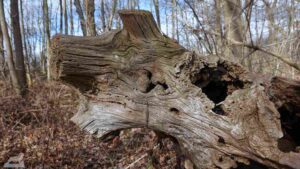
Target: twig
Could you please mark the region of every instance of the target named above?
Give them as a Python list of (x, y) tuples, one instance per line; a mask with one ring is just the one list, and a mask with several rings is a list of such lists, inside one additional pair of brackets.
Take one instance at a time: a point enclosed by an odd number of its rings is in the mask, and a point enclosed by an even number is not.
[[(300, 71), (300, 65), (297, 64), (282, 56), (272, 52), (266, 50), (256, 45), (249, 44), (244, 42), (240, 42), (232, 39), (226, 38), (225, 40), (229, 41), (232, 45), (242, 46), (245, 47), (253, 49), (256, 51), (260, 51), (267, 54), (272, 56), (280, 60), (294, 68)], [(212, 31), (202, 30), (192, 30), (195, 31), (204, 31), (211, 34), (218, 36), (222, 36), (221, 35), (217, 33)]]
[(146, 153), (144, 154), (139, 158), (125, 168), (123, 169), (128, 169), (132, 167), (139, 161), (149, 155), (147, 154), (149, 153)]
[[(126, 167), (123, 169), (128, 169), (132, 167), (138, 162), (144, 158), (148, 156), (148, 153), (143, 154), (140, 158), (139, 158), (130, 164)], [(153, 150), (157, 148), (158, 146), (157, 144), (154, 148), (153, 146)]]

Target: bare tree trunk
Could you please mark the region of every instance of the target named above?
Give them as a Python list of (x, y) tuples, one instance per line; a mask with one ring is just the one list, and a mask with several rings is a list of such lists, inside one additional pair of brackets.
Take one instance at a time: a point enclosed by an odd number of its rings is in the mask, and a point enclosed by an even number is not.
[[(39, 32), (41, 34), (40, 45), (42, 49), (41, 54), (40, 64), (41, 66), (41, 72), (43, 75), (47, 75), (47, 66), (46, 49), (46, 45), (45, 41), (46, 37), (45, 29), (44, 24), (45, 26), (44, 6), (44, 2), (41, 3), (41, 8), (43, 9), (41, 15), (44, 17), (40, 18), (39, 16), (38, 20), (38, 24)], [(30, 50), (30, 54), (32, 54), (32, 47), (28, 38), (27, 41)], [(27, 25), (27, 29), (29, 29), (28, 23)], [(56, 25), (57, 27), (57, 24)]]
[(157, 0), (153, 0), (153, 1), (155, 8), (155, 13), (157, 22), (159, 29), (161, 29), (160, 16), (159, 1)]
[(1, 24), (0, 26), (0, 72), (2, 77), (5, 78), (6, 78), (5, 69), (5, 59), (4, 55), (3, 40), (3, 36), (1, 28)]
[[(117, 29), (121, 29), (121, 21), (120, 17), (117, 17), (116, 23), (116, 27)], [(118, 0), (116, 1), (119, 2), (116, 6), (116, 8), (120, 9), (124, 9), (123, 8), (124, 5), (122, 5), (122, 1), (118, 1)]]
[(95, 22), (94, 17), (94, 13), (95, 9), (94, 0), (87, 0), (83, 1), (85, 2), (86, 15), (87, 19), (86, 20), (87, 36), (96, 36)]
[(23, 6), (22, 0), (20, 0), (20, 8), (21, 20), (20, 24), (21, 22), (21, 30), (22, 42), (24, 46), (25, 60), (26, 72), (27, 72), (26, 74), (27, 80), (29, 87), (32, 83), (32, 79), (31, 74), (30, 62), (27, 46), (26, 39), (25, 41), (26, 37), (25, 32), (24, 33), (25, 28), (24, 23)]
[(276, 8), (277, 2), (277, 0), (274, 0), (271, 4), (271, 2), (268, 1), (270, 0), (263, 0), (263, 1), (265, 5), (265, 11), (267, 15), (268, 23), (269, 21), (268, 25), (269, 33), (268, 43), (270, 44), (276, 41), (277, 41), (276, 35), (277, 37), (275, 26), (276, 28), (275, 24), (275, 20), (274, 13)]
[(176, 1), (175, 8), (175, 16), (176, 20), (175, 18), (176, 22), (176, 34), (177, 42), (180, 43), (179, 29), (178, 18), (178, 5)]
[(72, 0), (70, 0), (69, 6), (70, 12), (70, 32), (72, 36), (74, 34), (74, 30), (73, 15), (73, 4)]
[(172, 0), (172, 38), (175, 39), (176, 35), (175, 18), (175, 12), (176, 4), (176, 0)]
[(65, 34), (68, 35), (68, 18), (67, 9), (67, 5), (66, 0), (63, 0), (63, 10), (64, 20), (64, 24)]
[[(224, 10), (225, 34), (226, 38), (234, 40), (238, 42), (243, 42), (243, 29), (242, 14), (241, 1), (239, 0), (225, 0), (224, 3)], [(227, 49), (227, 56), (234, 58), (242, 58), (243, 56), (243, 49), (240, 47), (232, 46)]]
[(60, 14), (60, 34), (64, 33), (63, 32), (63, 9), (62, 0), (59, 0)]
[(47, 0), (43, 0), (43, 12), (44, 24), (44, 28), (46, 39), (46, 49), (47, 65), (47, 79), (49, 80), (51, 79), (50, 68), (50, 59), (51, 55), (50, 57), (50, 50), (49, 52), (50, 48), (50, 23), (48, 13), (48, 5)]
[(17, 77), (17, 73), (16, 72), (14, 63), (13, 54), (10, 37), (9, 36), (6, 22), (5, 18), (4, 7), (3, 1), (1, 0), (0, 3), (0, 19), (2, 34), (3, 32), (4, 43), (7, 55), (7, 61), (10, 75), (13, 86), (15, 90), (18, 95), (22, 95), (22, 89)]
[(80, 111), (71, 119), (85, 130), (100, 137), (105, 137), (110, 132), (127, 128), (142, 127), (148, 128), (165, 133), (174, 137), (178, 142), (182, 150), (193, 162), (197, 168), (209, 169), (220, 168), (224, 169), (235, 168), (241, 168), (247, 164), (246, 168), (254, 168), (255, 163), (263, 168), (300, 168), (299, 136), (300, 120), (299, 114), (300, 104), (300, 82), (282, 78), (264, 76), (250, 73), (237, 64), (222, 59), (213, 61), (206, 59), (212, 57), (202, 56), (187, 50), (171, 39), (161, 34), (150, 12), (144, 11), (128, 11), (124, 10), (119, 13), (125, 27), (121, 30), (115, 30), (98, 37), (57, 36), (53, 38), (52, 49), (53, 53), (52, 68), (54, 78), (62, 81), (78, 89), (81, 96)]
[(133, 0), (127, 0), (127, 9), (134, 9)]
[(86, 25), (84, 16), (82, 8), (80, 2), (80, 0), (74, 0), (74, 4), (76, 8), (76, 11), (79, 17), (80, 21), (81, 28), (82, 30), (83, 36), (87, 36)]
[(221, 12), (221, 4), (220, 0), (214, 0), (215, 10), (215, 18), (216, 16), (215, 23), (215, 32), (216, 32), (221, 35), (221, 36), (216, 36), (215, 39), (216, 37), (216, 42), (217, 46), (215, 47), (216, 51), (216, 53), (217, 55), (222, 53), (223, 52), (219, 50), (222, 50), (222, 41), (221, 37), (222, 37), (223, 34), (222, 29)]
[(169, 19), (167, 9), (165, 9), (165, 16), (166, 30), (166, 35), (169, 35)]
[(116, 11), (118, 1), (117, 0), (113, 0), (112, 4), (112, 8), (111, 13), (110, 15), (108, 24), (107, 29), (109, 31), (112, 29), (112, 25), (114, 16)]
[(11, 12), (11, 17), (13, 33), (13, 39), (15, 50), (15, 67), (18, 81), (19, 81), (21, 93), (19, 93), (23, 96), (25, 95), (27, 90), (26, 71), (24, 62), (24, 58), (22, 40), (21, 31), (20, 27), (19, 10), (18, 0), (11, 0), (10, 6)]
[(103, 32), (106, 31), (106, 27), (105, 14), (104, 0), (101, 0), (100, 9), (101, 7), (101, 16), (102, 28)]

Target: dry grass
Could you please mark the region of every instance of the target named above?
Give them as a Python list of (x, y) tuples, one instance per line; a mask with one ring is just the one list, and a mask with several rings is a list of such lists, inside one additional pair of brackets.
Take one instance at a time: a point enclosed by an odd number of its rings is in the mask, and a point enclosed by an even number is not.
[[(0, 81), (0, 168), (7, 161), (9, 157), (24, 153), (25, 168), (124, 168), (132, 163), (146, 153), (146, 157), (136, 163), (130, 168), (175, 168), (178, 157), (174, 150), (176, 146), (168, 139), (162, 140), (163, 144), (162, 149), (158, 148), (154, 148), (157, 144), (157, 139), (154, 133), (145, 129), (140, 129), (128, 130), (124, 132), (118, 137), (106, 142), (103, 142), (96, 138), (81, 131), (76, 125), (69, 121), (76, 109), (78, 95), (68, 87), (58, 83), (53, 82), (47, 83), (43, 82), (35, 83), (30, 89), (26, 98), (21, 98), (15, 95), (12, 89), (4, 83)], [(183, 168), (181, 162), (176, 168)]]

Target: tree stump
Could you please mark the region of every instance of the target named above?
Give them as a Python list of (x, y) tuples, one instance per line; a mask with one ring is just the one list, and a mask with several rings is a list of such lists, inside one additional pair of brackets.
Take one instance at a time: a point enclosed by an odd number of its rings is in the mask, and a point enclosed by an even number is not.
[(124, 26), (123, 30), (114, 30), (95, 37), (83, 37), (56, 35), (52, 40), (52, 51), (51, 68), (53, 77), (77, 88), (81, 94), (81, 100), (79, 110), (72, 120), (85, 130), (100, 137), (104, 136), (110, 132), (126, 128), (145, 127), (170, 135), (177, 139), (182, 150), (191, 160), (197, 168), (233, 168), (243, 165), (256, 165), (274, 168), (300, 168), (300, 155), (299, 151), (300, 139), (300, 82), (278, 77), (274, 77), (249, 73), (238, 64), (219, 59), (212, 56), (207, 57), (201, 56), (189, 51), (180, 45), (174, 40), (162, 34), (158, 28), (150, 12), (138, 10), (124, 10), (119, 12)]

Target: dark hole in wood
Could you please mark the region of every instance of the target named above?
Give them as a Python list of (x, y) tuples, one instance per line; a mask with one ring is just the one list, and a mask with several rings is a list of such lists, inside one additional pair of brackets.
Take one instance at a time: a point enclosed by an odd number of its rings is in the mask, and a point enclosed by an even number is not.
[(218, 142), (224, 144), (225, 144), (225, 141), (223, 137), (219, 136), (218, 137)]
[(300, 111), (298, 106), (295, 106), (291, 104), (286, 103), (281, 106), (278, 110), (280, 114), (281, 125), (284, 136), (278, 140), (278, 147), (281, 151), (286, 152), (295, 151), (297, 146), (300, 146), (300, 117), (299, 115)]
[(90, 76), (84, 76), (68, 75), (69, 76), (61, 77), (61, 79), (67, 83), (72, 85), (79, 89), (82, 92), (88, 92), (90, 94), (94, 94), (98, 92), (97, 86), (95, 84), (95, 78)]
[(222, 162), (223, 160), (223, 158), (221, 156), (219, 159), (219, 162)]
[(171, 108), (169, 109), (171, 113), (172, 112), (176, 114), (179, 114), (179, 110), (176, 108)]
[(244, 88), (244, 82), (240, 81), (242, 80), (237, 80), (237, 79), (233, 81), (233, 86), (237, 88)]
[(203, 93), (205, 93), (207, 97), (211, 100), (216, 104), (221, 102), (225, 100), (227, 96), (233, 92), (235, 90), (240, 89), (244, 87), (244, 82), (238, 79), (236, 79), (232, 78), (232, 80), (226, 81), (222, 79), (223, 75), (227, 74), (227, 70), (221, 65), (219, 65), (215, 68), (205, 67), (196, 75), (191, 78), (192, 83), (202, 89)]
[[(145, 93), (147, 93), (154, 89), (156, 86), (157, 85), (158, 85), (162, 86), (164, 90), (166, 90), (170, 87), (165, 83), (157, 82), (159, 83), (155, 84), (151, 81), (148, 87), (147, 88)], [(150, 71), (146, 70), (147, 72), (147, 76), (149, 80), (150, 78), (150, 81), (152, 77), (152, 73)]]
[(213, 112), (219, 115), (226, 115), (226, 114), (222, 107), (220, 106), (222, 105), (216, 105), (212, 110)]
[(152, 72), (151, 72), (147, 70), (144, 70), (148, 73), (147, 74), (148, 79), (151, 79), (152, 77)]
[(110, 132), (104, 135), (100, 138), (100, 140), (106, 143), (107, 142), (108, 142), (112, 141), (115, 137), (119, 136), (122, 129), (118, 129), (116, 130), (110, 131)]
[(252, 160), (250, 160), (250, 164), (248, 165), (241, 163), (237, 162), (237, 166), (238, 165), (235, 169), (266, 169), (270, 168), (264, 165), (259, 163)]
[(167, 90), (169, 88), (167, 84), (165, 83), (157, 83), (160, 85), (165, 89), (163, 90)]
[(226, 82), (221, 81), (217, 81), (213, 80), (214, 81), (209, 82), (207, 86), (203, 87), (202, 90), (207, 96), (207, 97), (215, 103), (219, 103), (225, 100), (227, 96), (227, 86)]
[[(155, 88), (156, 85), (151, 82), (150, 83), (149, 85), (148, 85), (145, 93), (148, 93)], [(152, 73), (149, 71), (147, 70), (143, 70), (146, 71), (148, 79), (151, 79), (152, 77)]]
[(151, 82), (147, 88), (146, 91), (146, 93), (148, 93), (155, 88), (156, 85)]

